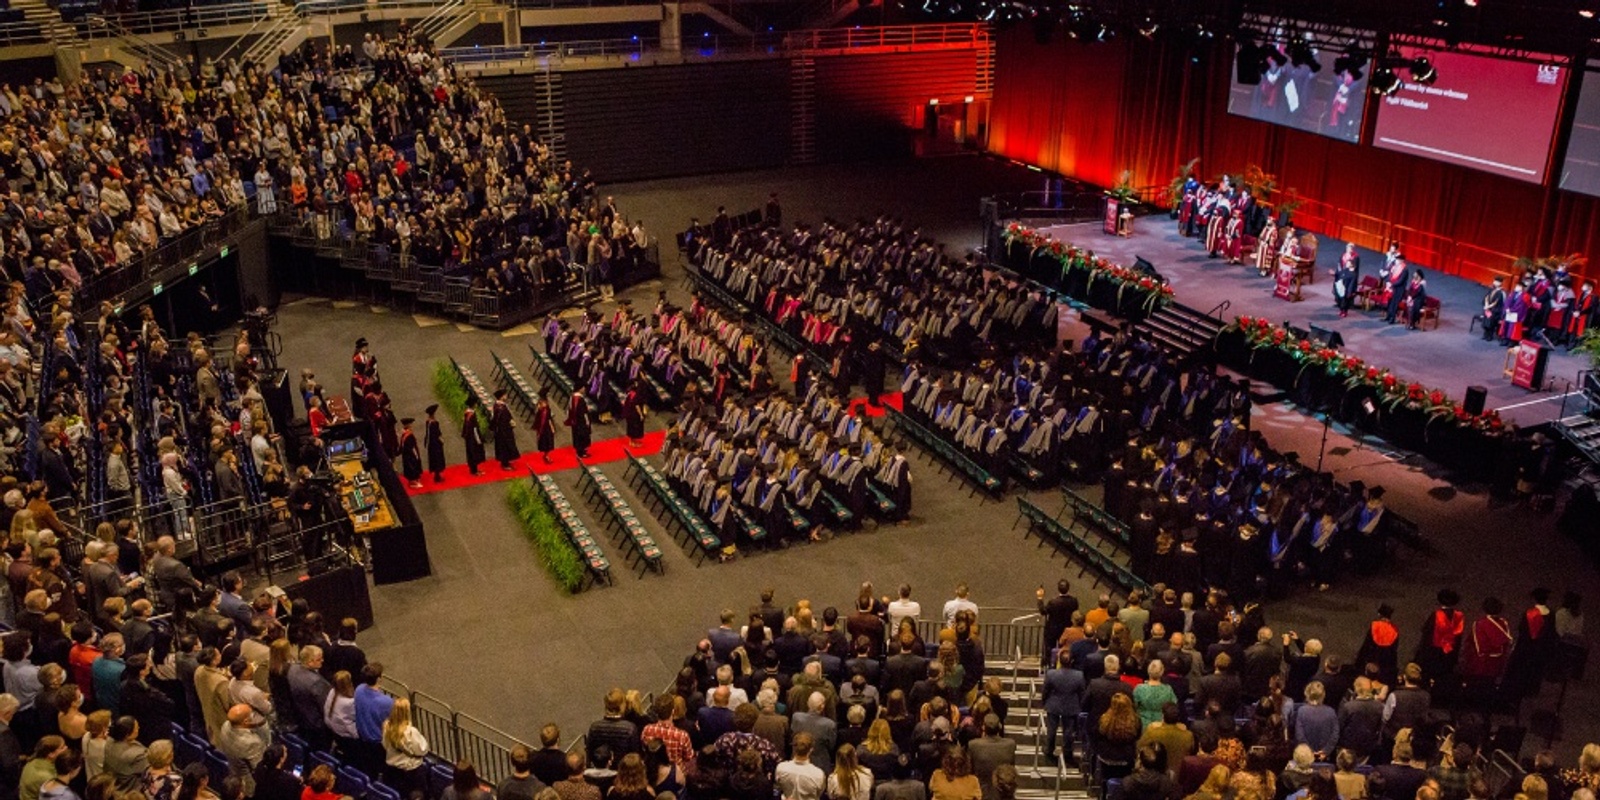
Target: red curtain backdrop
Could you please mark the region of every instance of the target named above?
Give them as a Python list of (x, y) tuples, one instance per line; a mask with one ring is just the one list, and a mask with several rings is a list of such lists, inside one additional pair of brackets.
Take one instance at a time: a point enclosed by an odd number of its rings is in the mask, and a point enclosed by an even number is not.
[(1416, 262), (1481, 280), (1509, 266), (1498, 254), (1529, 255), (1600, 252), (1600, 200), (1406, 155), (1348, 143), (1227, 114), (1226, 105), (1232, 67), (1232, 44), (1219, 39), (1198, 63), (1169, 45), (1133, 37), (1093, 46), (1065, 38), (1058, 30), (1051, 44), (1039, 44), (1031, 26), (1022, 25), (998, 33), (996, 72), (988, 145), (992, 152), (1105, 186), (1113, 185), (1124, 170), (1132, 170), (1134, 186), (1165, 185), (1189, 159), (1200, 157), (1199, 174), (1207, 180), (1255, 164), (1277, 177), (1278, 190), (1295, 189), (1309, 202), (1295, 215), (1315, 230), (1373, 247), (1384, 235), (1400, 238)]

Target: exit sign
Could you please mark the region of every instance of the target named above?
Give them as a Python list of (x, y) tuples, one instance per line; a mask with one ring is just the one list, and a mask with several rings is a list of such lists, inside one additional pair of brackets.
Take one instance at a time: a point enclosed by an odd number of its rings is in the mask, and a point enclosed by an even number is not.
[(157, 295), (161, 294), (164, 289), (164, 285), (162, 283), (158, 283), (153, 286), (152, 291), (152, 295)]

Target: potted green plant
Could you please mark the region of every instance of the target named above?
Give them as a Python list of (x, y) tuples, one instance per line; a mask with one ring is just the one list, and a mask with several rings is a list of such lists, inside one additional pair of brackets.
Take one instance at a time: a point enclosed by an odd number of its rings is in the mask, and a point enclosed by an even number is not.
[(1124, 170), (1120, 175), (1116, 184), (1107, 192), (1108, 196), (1114, 198), (1121, 204), (1125, 204), (1135, 199), (1136, 191), (1132, 183), (1133, 175), (1132, 170)]
[(1188, 181), (1196, 175), (1196, 170), (1200, 162), (1200, 158), (1194, 158), (1184, 164), (1170, 182), (1168, 188), (1168, 200), (1171, 214), (1175, 219), (1179, 213)]

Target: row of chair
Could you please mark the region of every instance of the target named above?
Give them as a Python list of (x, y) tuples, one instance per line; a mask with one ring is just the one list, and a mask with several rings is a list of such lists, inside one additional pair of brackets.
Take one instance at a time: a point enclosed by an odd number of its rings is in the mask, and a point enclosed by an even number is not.
[(1148, 584), (1128, 569), (1094, 547), (1087, 541), (1024, 497), (1018, 497), (1019, 522), (1028, 520), (1028, 529), (1040, 532), (1041, 546), (1047, 541), (1055, 543), (1094, 569), (1125, 593), (1138, 589), (1148, 594), (1150, 588)]
[(1062, 492), (1066, 500), (1066, 504), (1060, 514), (1064, 514), (1069, 510), (1074, 514), (1074, 524), (1081, 521), (1087, 526), (1095, 529), (1102, 538), (1113, 539), (1125, 546), (1132, 546), (1132, 533), (1129, 527), (1104, 509), (1092, 503), (1069, 488), (1062, 487)]
[(630, 453), (627, 457), (629, 470), (632, 475), (632, 486), (648, 504), (653, 502), (666, 512), (666, 517), (656, 512), (670, 534), (675, 529), (682, 532), (684, 544), (690, 548), (692, 554), (697, 551), (700, 556), (700, 563), (719, 554), (723, 546), (720, 539), (689, 503), (683, 500), (660, 473), (648, 462)]
[(550, 355), (540, 351), (535, 346), (529, 345), (533, 358), (532, 364), (538, 378), (547, 384), (551, 384), (562, 393), (562, 397), (569, 397), (574, 393), (575, 387), (573, 382)]
[(532, 418), (537, 404), (537, 395), (532, 386), (511, 361), (491, 351), (491, 355), (494, 362), (494, 376), (498, 385), (508, 391), (511, 405)]
[(561, 524), (570, 542), (579, 550), (589, 574), (589, 586), (598, 583), (613, 584), (609, 559), (605, 556), (598, 543), (589, 532), (564, 494), (549, 475), (534, 475), (534, 483), (542, 498)]
[(999, 495), (1005, 488), (1004, 477), (995, 476), (942, 437), (924, 427), (901, 412), (885, 405), (886, 420), (894, 429), (916, 441), (942, 460), (941, 472), (947, 464), (952, 471), (973, 485), (973, 495), (980, 489), (992, 495)]
[[(285, 769), (303, 774), (318, 766), (327, 766), (336, 775), (335, 791), (354, 800), (403, 800), (400, 792), (357, 768), (344, 763), (332, 753), (314, 748), (292, 732), (275, 732), (276, 739), (284, 744), (289, 754)], [(206, 766), (213, 785), (218, 785), (229, 776), (243, 773), (247, 766), (241, 762), (234, 762), (199, 735), (174, 722), (171, 734), (175, 759), (180, 764), (202, 763)], [(429, 766), (430, 796), (437, 797), (454, 777), (450, 765), (438, 760), (432, 760)]]
[(486, 407), (491, 405), (494, 401), (493, 394), (479, 378), (473, 369), (459, 362), (451, 356), (450, 363), (462, 386), (482, 403)]
[(579, 479), (580, 489), (586, 500), (596, 505), (604, 512), (607, 528), (615, 534), (615, 541), (622, 547), (631, 566), (639, 566), (641, 579), (646, 571), (664, 573), (663, 552), (607, 476), (593, 465), (581, 464)]

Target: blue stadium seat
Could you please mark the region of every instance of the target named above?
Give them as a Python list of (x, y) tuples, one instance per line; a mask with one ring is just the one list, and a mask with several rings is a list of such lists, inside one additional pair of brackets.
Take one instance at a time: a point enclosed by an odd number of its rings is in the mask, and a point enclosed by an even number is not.
[(368, 797), (370, 789), (371, 781), (360, 771), (352, 767), (340, 767), (336, 772), (337, 779), (335, 786), (335, 790), (358, 800)]

